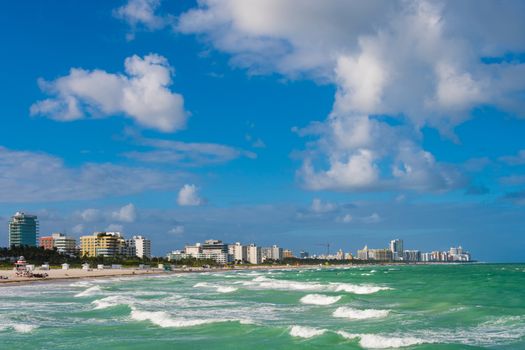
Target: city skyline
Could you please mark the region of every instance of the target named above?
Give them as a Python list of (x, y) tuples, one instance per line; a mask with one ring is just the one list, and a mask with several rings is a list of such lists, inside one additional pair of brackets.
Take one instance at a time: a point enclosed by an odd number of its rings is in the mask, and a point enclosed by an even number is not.
[(473, 8), (454, 2), (373, 2), (358, 6), (353, 2), (315, 3), (299, 12), (290, 1), (255, 1), (248, 7), (237, 1), (189, 1), (125, 0), (114, 2), (8, 2), (0, 15), (5, 54), (0, 59), (5, 71), (2, 75), (0, 146), (0, 209), (0, 246), (8, 246), (7, 222), (19, 210), (39, 216), (41, 233), (62, 232), (75, 238), (98, 231), (122, 231), (128, 236), (143, 233), (155, 243), (153, 255), (163, 255), (162, 247), (174, 247), (214, 237), (269, 245), (277, 241), (295, 251), (312, 250), (317, 244), (343, 242), (348, 247), (377, 246), (393, 237), (404, 237), (420, 250), (445, 249), (462, 243), (481, 261), (510, 262), (525, 261), (525, 135), (524, 107), (525, 77), (524, 4), (517, 2), (486, 2)]

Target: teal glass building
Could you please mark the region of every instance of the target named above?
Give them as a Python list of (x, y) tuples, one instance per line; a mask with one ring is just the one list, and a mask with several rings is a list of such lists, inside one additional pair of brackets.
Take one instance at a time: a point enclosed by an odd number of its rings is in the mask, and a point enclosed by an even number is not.
[(9, 246), (37, 246), (38, 226), (38, 221), (37, 216), (33, 215), (28, 215), (22, 212), (17, 212), (11, 219), (9, 223)]

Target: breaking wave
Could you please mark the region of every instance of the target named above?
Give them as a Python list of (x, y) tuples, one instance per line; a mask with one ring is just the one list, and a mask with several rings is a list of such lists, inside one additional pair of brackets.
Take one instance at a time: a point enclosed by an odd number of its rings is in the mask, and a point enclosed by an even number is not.
[(327, 331), (324, 329), (317, 329), (312, 327), (293, 325), (290, 329), (290, 330), (289, 334), (294, 337), (307, 338), (309, 338), (321, 335), (325, 333)]
[(197, 288), (204, 288), (215, 289), (217, 292), (222, 293), (230, 293), (238, 290), (238, 288), (233, 287), (229, 286), (225, 286), (210, 284), (206, 282), (199, 282), (192, 287)]
[(93, 295), (98, 294), (102, 292), (102, 289), (98, 286), (97, 285), (88, 288), (82, 292), (79, 293), (74, 296), (75, 297), (84, 297)]
[(358, 320), (374, 318), (382, 318), (387, 317), (390, 311), (388, 310), (381, 310), (369, 309), (361, 310), (348, 307), (339, 307), (333, 312), (333, 316), (339, 318), (345, 318)]
[(417, 338), (411, 337), (398, 337), (386, 336), (370, 334), (353, 334), (342, 331), (339, 331), (336, 333), (347, 339), (353, 339), (360, 338), (359, 343), (361, 347), (368, 349), (380, 349), (397, 348), (410, 346), (420, 344), (427, 343), (431, 343), (433, 342)]
[(329, 305), (335, 303), (341, 299), (341, 296), (329, 296), (317, 294), (308, 294), (300, 299), (300, 302), (304, 304), (319, 305)]
[(173, 318), (167, 313), (162, 311), (151, 312), (149, 311), (142, 311), (132, 308), (131, 314), (131, 318), (138, 321), (149, 321), (154, 324), (160, 327), (165, 328), (181, 328), (190, 327), (213, 323), (230, 322), (239, 322), (243, 324), (247, 324), (252, 322), (249, 320), (217, 319), (195, 319)]
[(285, 290), (314, 291), (334, 291), (338, 292), (342, 291), (355, 294), (371, 294), (380, 291), (393, 289), (389, 287), (372, 285), (368, 284), (358, 285), (346, 283), (337, 283), (323, 284), (315, 282), (302, 282), (287, 280), (271, 279), (264, 276), (260, 276), (250, 281), (245, 281), (239, 282), (245, 286), (251, 286), (255, 288)]

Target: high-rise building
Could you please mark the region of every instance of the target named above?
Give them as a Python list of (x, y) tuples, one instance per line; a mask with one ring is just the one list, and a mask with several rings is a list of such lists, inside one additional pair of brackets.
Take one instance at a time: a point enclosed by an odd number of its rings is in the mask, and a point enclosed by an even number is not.
[(250, 244), (247, 248), (247, 261), (252, 264), (260, 264), (262, 261), (261, 248), (256, 246), (255, 244)]
[(52, 250), (54, 249), (53, 238), (52, 236), (45, 236), (43, 237), (39, 237), (39, 247), (40, 247), (46, 250)]
[(142, 259), (147, 258), (147, 259), (151, 259), (151, 241), (139, 235), (140, 236), (133, 236), (133, 238), (129, 241), (133, 241), (133, 245), (135, 249), (135, 253), (134, 255)]
[(364, 249), (358, 250), (357, 255), (359, 260), (369, 260), (369, 250), (367, 245), (363, 248)]
[(394, 260), (398, 260), (403, 259), (404, 256), (403, 251), (404, 253), (403, 244), (403, 240), (397, 239), (390, 241), (390, 250), (392, 254)]
[(90, 236), (83, 236), (80, 238), (81, 244), (81, 256), (92, 257), (101, 256), (114, 258), (123, 255), (125, 247), (125, 240), (120, 232), (96, 232)]
[(276, 261), (281, 261), (283, 258), (283, 249), (277, 246), (278, 245), (273, 245), (271, 248), (271, 258)]
[(416, 262), (421, 261), (421, 252), (418, 250), (405, 250), (403, 253), (403, 260), (410, 262)]
[(301, 251), (300, 253), (300, 257), (301, 259), (305, 259), (309, 258), (309, 252), (305, 251)]
[(263, 262), (267, 260), (272, 260), (272, 251), (271, 247), (261, 247), (261, 259)]
[(51, 250), (56, 248), (59, 253), (66, 254), (76, 254), (76, 242), (75, 238), (67, 236), (61, 233), (57, 232), (50, 236), (40, 237), (40, 242), (39, 246), (44, 247), (42, 248)]
[(294, 256), (292, 250), (286, 249), (284, 250), (283, 251), (283, 259), (290, 258), (294, 258)]
[(231, 256), (233, 261), (238, 262), (246, 262), (247, 260), (247, 246), (243, 246), (240, 242), (237, 242), (234, 244), (229, 245), (229, 249), (228, 251)]
[(29, 246), (36, 246), (37, 242), (38, 230), (38, 221), (37, 216), (33, 215), (28, 215), (22, 212), (17, 212), (11, 219), (9, 223), (9, 245), (18, 247), (26, 245)]

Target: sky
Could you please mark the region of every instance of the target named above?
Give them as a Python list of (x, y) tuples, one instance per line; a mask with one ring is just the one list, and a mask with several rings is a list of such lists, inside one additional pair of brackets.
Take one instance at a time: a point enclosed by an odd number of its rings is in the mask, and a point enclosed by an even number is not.
[(324, 252), (323, 244), (354, 253), (364, 246), (385, 248), (391, 239), (403, 238), (406, 249), (443, 250), (461, 244), (476, 260), (495, 262), (525, 262), (525, 3), (520, 1), (474, 1), (210, 0), (46, 1), (26, 0), (6, 2), (0, 14), (0, 38), (4, 48), (0, 60), (0, 220), (0, 246), (7, 246), (7, 223), (16, 210), (38, 215), (41, 236), (58, 231), (77, 237), (97, 231), (122, 231), (126, 236), (141, 234), (151, 239), (155, 255), (163, 255), (186, 244), (213, 238), (229, 242), (255, 243), (262, 246), (275, 244), (298, 251)]

